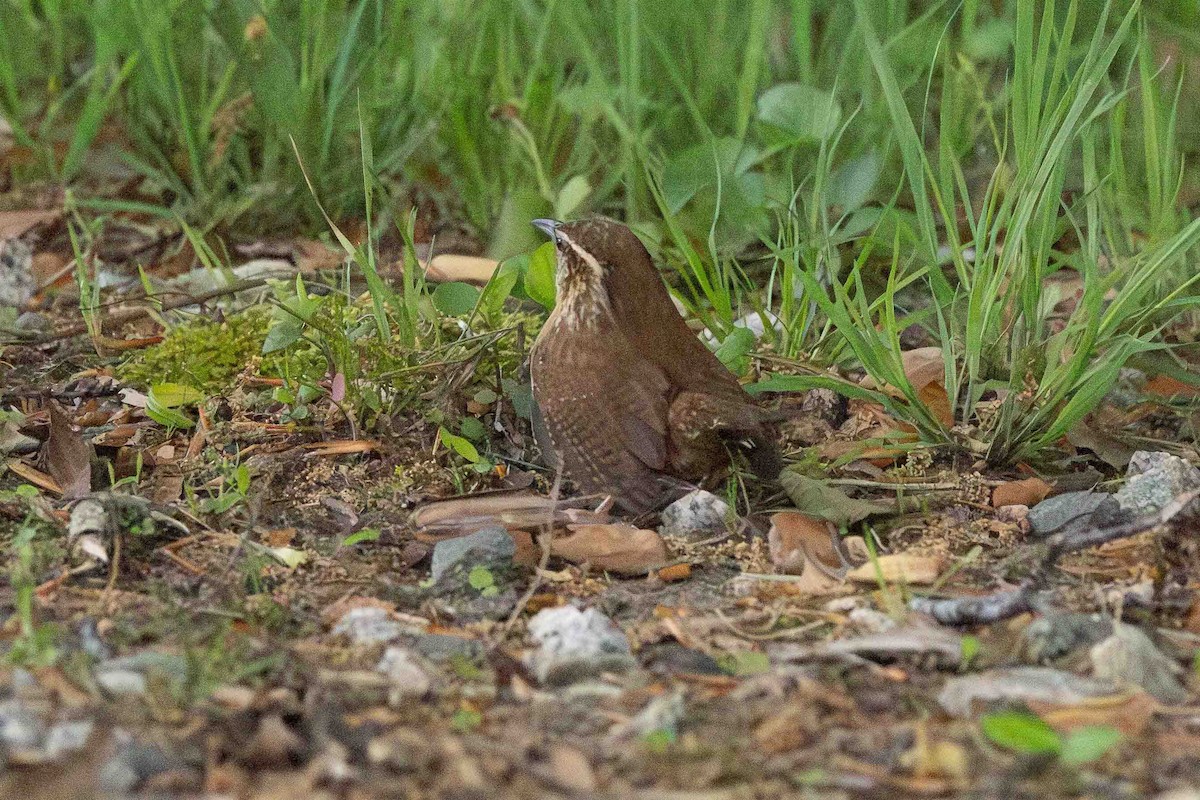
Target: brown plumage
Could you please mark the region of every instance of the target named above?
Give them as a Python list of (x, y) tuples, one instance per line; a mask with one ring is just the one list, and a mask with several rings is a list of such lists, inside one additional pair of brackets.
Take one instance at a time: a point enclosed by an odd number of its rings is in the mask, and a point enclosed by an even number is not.
[(534, 224), (554, 239), (557, 251), (557, 304), (541, 332), (531, 354), (533, 391), (553, 448), (565, 473), (582, 491), (608, 493), (630, 514), (657, 509), (685, 484), (701, 482), (729, 465), (728, 445), (744, 452), (752, 468), (763, 478), (775, 478), (781, 464), (773, 430), (733, 375), (691, 331), (677, 311), (645, 247), (627, 227), (606, 218), (591, 218), (568, 223), (537, 219)]

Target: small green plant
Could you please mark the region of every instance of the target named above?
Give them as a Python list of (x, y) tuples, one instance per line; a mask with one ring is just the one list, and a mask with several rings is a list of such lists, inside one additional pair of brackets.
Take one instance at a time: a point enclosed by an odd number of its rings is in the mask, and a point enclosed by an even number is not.
[(229, 464), (221, 463), (222, 482), (214, 489), (204, 489), (208, 496), (201, 498), (196, 497), (196, 491), (189, 486), (185, 486), (189, 501), (198, 512), (217, 515), (225, 513), (245, 501), (250, 488), (251, 478), (248, 467), (244, 464)]
[(493, 597), (499, 595), (499, 588), (496, 584), (495, 574), (485, 566), (477, 565), (471, 569), (468, 575), (468, 584), (477, 591), (484, 597)]
[[(56, 625), (36, 622), (34, 610), (36, 578), (33, 572), (35, 562), (34, 543), (39, 531), (34, 517), (30, 515), (18, 526), (10, 548), (9, 580), (14, 590), (18, 633), (8, 652), (8, 659), (11, 663), (32, 667), (43, 667), (53, 665), (58, 659), (60, 654), (57, 644), (60, 632)], [(26, 496), (28, 492), (20, 491), (18, 496)]]
[(464, 705), (457, 710), (451, 719), (450, 724), (451, 729), (460, 733), (467, 733), (478, 729), (483, 723), (483, 717), (482, 712), (475, 708)]
[(1112, 750), (1124, 738), (1120, 732), (1109, 726), (1085, 726), (1064, 735), (1057, 732), (1039, 717), (1025, 712), (1007, 711), (988, 714), (980, 719), (981, 729), (991, 741), (1007, 749), (1029, 755), (1052, 756), (1069, 766), (1077, 766), (1093, 762)]

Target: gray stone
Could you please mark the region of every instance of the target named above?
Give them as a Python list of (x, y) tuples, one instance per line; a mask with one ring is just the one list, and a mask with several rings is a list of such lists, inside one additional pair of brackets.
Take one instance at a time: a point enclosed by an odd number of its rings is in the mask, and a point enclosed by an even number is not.
[(396, 693), (403, 697), (418, 698), (425, 695), (431, 687), (432, 682), (428, 674), (409, 651), (402, 647), (390, 646), (385, 651), (375, 669), (390, 680)]
[(1200, 487), (1200, 470), (1181, 458), (1165, 452), (1137, 451), (1132, 458), (1127, 473), (1128, 479), (1125, 485), (1114, 495), (1121, 508), (1140, 516), (1149, 516), (1159, 513), (1180, 495)]
[(1094, 674), (1098, 678), (1122, 684), (1131, 684), (1140, 687), (1160, 702), (1171, 705), (1180, 704), (1188, 700), (1188, 693), (1181, 683), (1178, 676), (1182, 671), (1178, 664), (1163, 654), (1143, 631), (1131, 625), (1117, 623), (1111, 636), (1091, 648), (1091, 657)]
[(704, 490), (696, 489), (673, 502), (662, 511), (659, 533), (664, 536), (670, 536), (693, 540), (702, 540), (725, 532), (731, 515), (729, 505), (713, 494)]
[(419, 654), (437, 663), (445, 662), (457, 658), (463, 658), (474, 659), (480, 657), (484, 651), (482, 643), (477, 640), (446, 634), (424, 634), (417, 637), (412, 643), (414, 650)]
[(1028, 517), (1033, 533), (1040, 536), (1047, 536), (1080, 521), (1086, 522), (1104, 502), (1115, 503), (1111, 496), (1105, 493), (1090, 491), (1077, 491), (1062, 494), (1047, 498), (1030, 509)]
[(41, 741), (46, 730), (44, 721), (25, 704), (15, 699), (0, 701), (0, 746), (9, 751), (34, 749)]
[(1052, 612), (1036, 619), (1023, 629), (1020, 636), (1023, 655), (1028, 660), (1035, 663), (1043, 663), (1054, 660), (1082, 647), (1089, 647), (1111, 635), (1113, 628), (1112, 620), (1102, 615), (1070, 612)]
[(573, 605), (542, 610), (529, 621), (529, 632), (538, 645), (531, 659), (534, 671), (541, 682), (554, 685), (565, 685), (606, 672), (624, 671), (636, 665), (628, 640), (618, 626), (594, 608), (580, 609)]
[(94, 721), (87, 719), (74, 721), (61, 722), (53, 726), (48, 732), (42, 745), (45, 758), (49, 761), (54, 761), (68, 754), (83, 748), (94, 729)]
[(490, 569), (510, 567), (516, 551), (515, 542), (505, 529), (499, 526), (490, 526), (467, 536), (440, 541), (435, 545), (432, 556), (431, 573), (432, 582), (437, 583), (458, 567), (466, 571), (481, 565)]
[(124, 797), (133, 790), (140, 780), (140, 775), (133, 765), (126, 760), (125, 756), (133, 742), (132, 736), (124, 729), (118, 729), (112, 734), (118, 748), (117, 753), (103, 764), (99, 771), (97, 783), (100, 790), (110, 796)]
[(392, 641), (412, 630), (389, 615), (384, 608), (366, 606), (349, 609), (338, 621), (333, 628), (332, 634), (346, 636), (354, 645), (370, 645)]
[(33, 296), (35, 286), (31, 270), (33, 253), (31, 247), (20, 239), (11, 238), (0, 240), (0, 306), (22, 306)]
[(26, 311), (17, 318), (14, 325), (17, 329), (37, 333), (45, 333), (53, 330), (53, 324), (48, 317), (41, 313), (30, 311)]
[(100, 688), (112, 695), (142, 695), (146, 692), (147, 684), (145, 675), (138, 671), (127, 669), (106, 669), (95, 673), (95, 679)]

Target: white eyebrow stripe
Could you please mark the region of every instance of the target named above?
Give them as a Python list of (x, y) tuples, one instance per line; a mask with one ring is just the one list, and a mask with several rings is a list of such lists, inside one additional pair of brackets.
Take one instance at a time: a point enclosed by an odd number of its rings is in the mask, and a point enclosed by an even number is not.
[(555, 232), (559, 240), (564, 242), (570, 246), (589, 267), (597, 278), (602, 277), (603, 271), (595, 257), (577, 244), (568, 236), (560, 231)]

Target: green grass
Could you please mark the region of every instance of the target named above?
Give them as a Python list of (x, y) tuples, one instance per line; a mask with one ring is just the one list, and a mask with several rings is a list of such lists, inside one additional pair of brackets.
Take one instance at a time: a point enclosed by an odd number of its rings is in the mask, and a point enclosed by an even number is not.
[[(0, 0), (0, 79), (0, 106), (19, 147), (9, 166), (17, 180), (70, 182), (83, 208), (136, 208), (102, 204), (117, 165), (142, 176), (135, 207), (180, 219), (193, 240), (279, 231), (332, 234), (371, 286), (371, 311), (346, 330), (367, 322), (379, 344), (411, 350), (428, 343), (447, 304), (429, 296), (414, 267), (415, 204), (470, 226), (494, 256), (523, 256), (538, 244), (528, 219), (600, 211), (628, 219), (668, 264), (683, 304), (723, 340), (746, 313), (780, 320), (764, 344), (784, 359), (868, 374), (890, 394), (826, 378), (769, 380), (775, 388), (828, 385), (884, 404), (928, 443), (962, 449), (997, 463), (1036, 459), (1092, 410), (1132, 358), (1165, 347), (1166, 326), (1198, 317), (1192, 276), (1200, 233), (1195, 216), (1200, 97), (1185, 70), (1200, 65), (1200, 9), (1183, 2), (901, 2), (897, 0), (714, 0), (702, 12), (681, 0), (476, 0), (299, 0), (295, 1)], [(901, 369), (901, 332), (915, 326), (941, 346), (951, 421), (933, 407)], [(393, 229), (405, 243), (405, 284), (389, 288), (378, 275), (374, 240)], [(321, 338), (333, 369), (355, 376), (354, 350), (345, 332)], [(1080, 296), (1064, 318), (1050, 280), (1074, 275)], [(341, 233), (364, 219), (367, 242)]]

